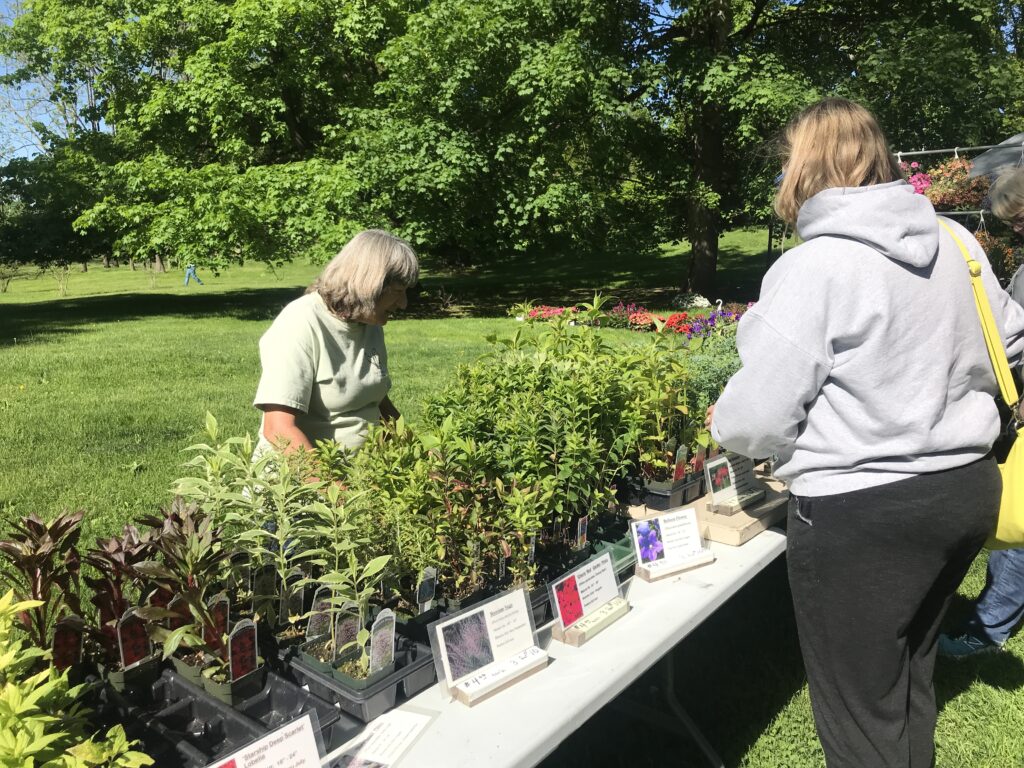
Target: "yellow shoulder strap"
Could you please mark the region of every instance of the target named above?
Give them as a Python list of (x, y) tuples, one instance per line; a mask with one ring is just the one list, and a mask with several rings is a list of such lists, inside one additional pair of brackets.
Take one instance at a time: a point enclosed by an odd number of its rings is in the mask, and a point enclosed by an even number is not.
[(946, 222), (939, 218), (939, 223), (953, 239), (968, 264), (975, 302), (985, 341), (993, 368), (1004, 402), (1013, 409), (1019, 400), (1000, 334), (994, 318), (981, 276), (982, 271), (981, 264), (972, 258), (963, 242)]

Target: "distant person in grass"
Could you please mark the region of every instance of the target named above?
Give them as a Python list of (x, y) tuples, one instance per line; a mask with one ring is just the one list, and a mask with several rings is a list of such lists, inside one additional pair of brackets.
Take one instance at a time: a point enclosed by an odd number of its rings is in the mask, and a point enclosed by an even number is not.
[[(966, 658), (1001, 649), (1024, 616), (1024, 548), (1005, 550), (993, 550), (989, 556), (985, 587), (975, 603), (965, 624), (953, 635), (941, 635), (939, 642), (940, 655), (953, 658)], [(1018, 235), (1024, 237), (1024, 168), (1016, 168), (1002, 173), (992, 186), (989, 194), (991, 209), (996, 216), (1009, 224)], [(1014, 274), (1009, 287), (1010, 296), (1018, 303), (1024, 305), (1024, 265)]]
[[(940, 624), (955, 591), (995, 524), (1003, 485), (991, 449), (1000, 431), (997, 384), (980, 328), (967, 266), (954, 237), (942, 227), (930, 201), (904, 180), (879, 125), (868, 110), (844, 99), (825, 99), (796, 116), (785, 132), (785, 164), (774, 207), (783, 220), (794, 225), (804, 243), (784, 254), (765, 275), (757, 304), (738, 323), (737, 346), (742, 365), (707, 416), (715, 441), (745, 456), (777, 456), (774, 474), (788, 482), (792, 494), (787, 531), (787, 567), (815, 723), (829, 768), (928, 768), (934, 765), (937, 710), (933, 678)], [(1018, 364), (1024, 352), (1024, 310), (1001, 288), (981, 247), (964, 227), (943, 218), (981, 266), (983, 282), (1011, 363)]]
[(407, 307), (407, 290), (418, 281), (419, 265), (413, 249), (406, 241), (381, 230), (365, 230), (354, 237), (328, 264), (304, 296), (287, 305), (259, 341), (262, 374), (253, 404), (263, 412), (257, 456), (274, 446), (289, 452), (301, 448), (312, 450), (315, 442), (334, 440), (347, 450), (356, 450), (365, 442), (370, 424), (397, 419), (400, 414), (387, 395), (391, 387), (383, 329), (393, 311)]
[(199, 285), (203, 285), (202, 280), (198, 277), (196, 265), (193, 263), (189, 263), (186, 265), (185, 274), (184, 285), (188, 286), (191, 279), (195, 280)]

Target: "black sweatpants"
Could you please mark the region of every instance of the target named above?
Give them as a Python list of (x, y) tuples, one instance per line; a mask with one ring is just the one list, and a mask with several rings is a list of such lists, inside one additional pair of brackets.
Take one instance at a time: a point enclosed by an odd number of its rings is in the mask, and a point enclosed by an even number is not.
[(931, 768), (934, 764), (934, 731), (937, 715), (932, 677), (940, 622), (956, 589), (995, 523), (1002, 486), (996, 460), (987, 458), (960, 468), (916, 477), (850, 493), (791, 499), (789, 512), (787, 562), (801, 648), (806, 668), (815, 723), (830, 768)]

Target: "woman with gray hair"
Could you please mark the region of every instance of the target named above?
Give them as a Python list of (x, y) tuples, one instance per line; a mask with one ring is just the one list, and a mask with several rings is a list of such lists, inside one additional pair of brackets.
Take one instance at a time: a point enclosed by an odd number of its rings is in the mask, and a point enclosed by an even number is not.
[[(961, 659), (1001, 650), (1024, 615), (1024, 548), (990, 551), (985, 587), (975, 602), (966, 621), (958, 631), (951, 635), (942, 634), (939, 640), (939, 654), (950, 658)], [(1024, 236), (1024, 168), (1016, 168), (1002, 173), (990, 189), (989, 199), (992, 212), (1011, 227), (1019, 235)], [(1015, 272), (1008, 288), (1011, 297), (1019, 304), (1024, 305), (1024, 265)]]
[(407, 242), (382, 230), (367, 230), (357, 234), (325, 268), (304, 296), (287, 305), (259, 341), (262, 373), (253, 404), (263, 412), (257, 456), (272, 447), (289, 452), (300, 448), (311, 450), (317, 441), (334, 440), (348, 450), (357, 450), (365, 440), (370, 425), (400, 416), (387, 395), (391, 387), (383, 329), (391, 313), (407, 306), (407, 290), (418, 281), (419, 267), (415, 253)]

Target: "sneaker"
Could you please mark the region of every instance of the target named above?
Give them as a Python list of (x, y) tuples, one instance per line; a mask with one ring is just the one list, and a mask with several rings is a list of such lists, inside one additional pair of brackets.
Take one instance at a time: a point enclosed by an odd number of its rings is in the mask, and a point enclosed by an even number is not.
[(973, 657), (983, 654), (1001, 651), (1001, 645), (980, 639), (968, 633), (964, 633), (956, 637), (952, 637), (945, 634), (941, 634), (938, 641), (938, 654), (944, 657), (958, 659)]

